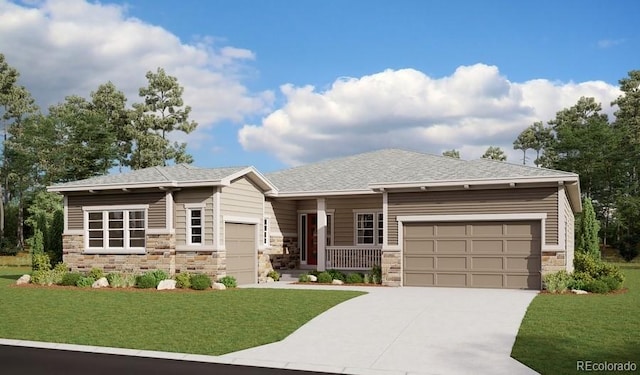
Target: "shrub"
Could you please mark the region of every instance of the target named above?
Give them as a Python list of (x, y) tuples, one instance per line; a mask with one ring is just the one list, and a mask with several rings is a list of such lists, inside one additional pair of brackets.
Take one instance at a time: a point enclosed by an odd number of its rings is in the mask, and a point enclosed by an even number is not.
[(617, 266), (607, 263), (588, 254), (575, 253), (574, 264), (576, 272), (582, 272), (594, 279), (601, 279), (610, 276), (616, 278), (622, 283), (624, 280), (624, 276)]
[(591, 199), (585, 197), (583, 200), (583, 210), (578, 222), (576, 230), (576, 253), (580, 252), (588, 254), (598, 259), (601, 257), (599, 246), (599, 241), (598, 234), (600, 226), (595, 214)]
[(113, 272), (106, 275), (107, 281), (109, 282), (109, 286), (113, 288), (124, 288), (131, 287), (135, 286), (136, 280), (135, 276), (131, 274), (125, 274), (117, 272)]
[(281, 276), (277, 271), (273, 270), (267, 274), (267, 276), (272, 278), (275, 281), (279, 281), (279, 280)]
[(33, 253), (32, 256), (32, 267), (33, 271), (44, 270), (50, 270), (51, 266), (50, 259), (48, 255), (44, 253)]
[(375, 284), (381, 284), (382, 280), (382, 270), (380, 265), (374, 265), (371, 270), (371, 282)]
[(69, 269), (67, 265), (64, 263), (57, 263), (51, 272), (53, 273), (53, 279), (55, 284), (61, 284), (62, 282), (63, 277), (67, 274)]
[(237, 287), (237, 282), (234, 276), (226, 276), (219, 279), (219, 282), (223, 284), (228, 288), (233, 288)]
[(149, 274), (153, 276), (156, 281), (156, 287), (162, 281), (170, 278), (168, 274), (165, 271), (157, 269), (152, 271), (146, 272)]
[(60, 283), (60, 285), (67, 286), (76, 286), (78, 282), (79, 279), (83, 277), (82, 273), (76, 272), (69, 272), (65, 274), (64, 274)]
[(358, 273), (352, 273), (346, 276), (346, 283), (363, 283), (364, 280), (362, 275)]
[(309, 274), (301, 274), (299, 277), (298, 281), (306, 283), (311, 281), (310, 278)]
[(85, 288), (87, 287), (91, 287), (94, 282), (96, 281), (94, 278), (90, 277), (86, 277), (82, 276), (84, 277), (79, 278), (77, 282), (76, 281), (76, 286)]
[(175, 275), (176, 285), (177, 288), (182, 288), (187, 289), (191, 287), (191, 280), (190, 282), (191, 275), (187, 272), (182, 272), (184, 273), (179, 273)]
[(54, 284), (54, 279), (52, 270), (37, 270), (32, 272), (31, 277), (31, 283), (41, 285), (50, 285)]
[(307, 273), (310, 275), (312, 275), (317, 277), (320, 273), (321, 272), (317, 270), (313, 270)]
[(589, 280), (591, 281), (585, 283), (584, 290), (594, 293), (600, 293), (602, 294), (607, 293), (611, 290), (605, 281), (601, 280), (596, 279), (592, 280)]
[(135, 287), (143, 289), (156, 288), (157, 286), (156, 280), (154, 276), (148, 272), (147, 273), (137, 276), (135, 280)]
[(339, 280), (344, 281), (346, 280), (346, 276), (344, 273), (334, 269), (330, 269), (330, 270), (325, 271), (331, 276), (332, 280)]
[(318, 274), (317, 278), (317, 282), (320, 283), (331, 283), (333, 279), (331, 275), (327, 272), (322, 272)]
[(363, 276), (363, 281), (366, 285), (367, 284), (371, 283), (371, 278), (370, 274), (366, 273)]
[(554, 293), (563, 293), (568, 289), (572, 282), (572, 277), (566, 271), (562, 270), (557, 272), (548, 274), (544, 276), (544, 281), (545, 287), (549, 292)]
[(92, 278), (95, 280), (97, 280), (103, 277), (104, 277), (104, 273), (102, 269), (98, 268), (92, 268), (89, 272), (87, 276)]
[(587, 290), (585, 288), (587, 283), (593, 281), (593, 279), (591, 276), (584, 272), (575, 272), (570, 276), (572, 276), (571, 281), (569, 287), (570, 289), (585, 290)]
[(618, 278), (614, 276), (606, 276), (600, 279), (604, 283), (608, 286), (609, 290), (609, 291), (613, 291), (621, 289), (623, 282)]
[(211, 280), (208, 275), (202, 274), (195, 274), (190, 276), (191, 289), (198, 290), (204, 290), (210, 288), (212, 284)]

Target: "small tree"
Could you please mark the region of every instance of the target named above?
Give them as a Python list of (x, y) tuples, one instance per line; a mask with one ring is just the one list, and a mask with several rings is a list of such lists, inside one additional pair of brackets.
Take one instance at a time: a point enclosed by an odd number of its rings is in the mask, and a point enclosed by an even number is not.
[(460, 153), (459, 151), (455, 149), (450, 149), (452, 150), (447, 150), (442, 153), (443, 156), (448, 157), (459, 159), (460, 159)]
[(580, 219), (579, 217), (576, 235), (576, 247), (578, 251), (591, 255), (598, 259), (601, 259), (598, 234), (600, 227), (599, 223), (596, 218), (594, 209), (591, 200), (585, 197), (583, 200), (583, 209)]

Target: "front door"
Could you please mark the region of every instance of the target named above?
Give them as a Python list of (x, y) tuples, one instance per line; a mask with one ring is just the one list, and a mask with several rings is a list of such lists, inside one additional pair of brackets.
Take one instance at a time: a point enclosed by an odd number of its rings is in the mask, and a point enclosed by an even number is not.
[(307, 264), (312, 265), (317, 265), (317, 214), (307, 214), (307, 220), (306, 237), (307, 241), (306, 246), (306, 250)]

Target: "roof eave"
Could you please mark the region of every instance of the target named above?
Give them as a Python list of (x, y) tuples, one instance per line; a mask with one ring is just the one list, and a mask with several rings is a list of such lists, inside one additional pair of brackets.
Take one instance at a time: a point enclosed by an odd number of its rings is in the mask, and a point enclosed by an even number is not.
[(543, 183), (566, 182), (578, 182), (578, 175), (564, 175), (566, 176), (532, 177), (506, 178), (484, 179), (449, 180), (439, 181), (424, 181), (371, 183), (367, 186), (373, 190), (396, 189), (421, 188), (437, 187), (474, 186), (491, 185), (528, 184)]
[(316, 191), (304, 191), (286, 192), (276, 191), (265, 194), (270, 197), (285, 198), (308, 198), (328, 196), (334, 196), (357, 195), (365, 195), (378, 194), (379, 192), (368, 189), (364, 190), (359, 189), (357, 190), (328, 190), (324, 191), (320, 190)]

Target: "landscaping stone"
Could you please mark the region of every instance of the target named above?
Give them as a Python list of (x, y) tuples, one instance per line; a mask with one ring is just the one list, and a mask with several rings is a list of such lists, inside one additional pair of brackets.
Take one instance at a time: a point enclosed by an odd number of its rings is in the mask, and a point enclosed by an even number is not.
[(16, 285), (18, 285), (29, 284), (31, 280), (31, 276), (27, 274), (26, 274), (22, 276), (16, 281)]
[(92, 288), (99, 288), (108, 287), (109, 285), (108, 280), (105, 278), (107, 277), (103, 277), (97, 280), (92, 284)]
[(212, 285), (212, 288), (215, 290), (225, 290), (226, 288), (226, 286), (224, 284), (216, 282), (215, 281)]
[(344, 282), (340, 280), (336, 279), (334, 279), (333, 281), (332, 279), (332, 284), (336, 285), (340, 285), (344, 284)]
[(158, 290), (171, 290), (176, 289), (176, 282), (175, 280), (167, 279), (168, 280), (163, 280), (158, 284), (157, 289)]
[(572, 289), (571, 292), (575, 294), (588, 294), (588, 292), (583, 290), (576, 289)]
[(272, 283), (276, 281), (271, 277), (267, 277), (266, 280), (267, 283)]
[(308, 275), (310, 283), (311, 282), (317, 282), (317, 277), (314, 275)]

